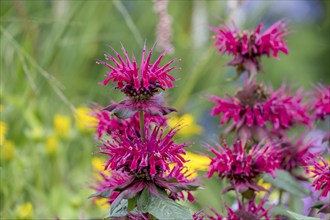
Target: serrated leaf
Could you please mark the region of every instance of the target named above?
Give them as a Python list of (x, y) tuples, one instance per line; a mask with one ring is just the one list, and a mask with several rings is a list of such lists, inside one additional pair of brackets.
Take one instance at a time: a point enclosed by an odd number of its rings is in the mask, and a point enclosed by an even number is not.
[(276, 178), (274, 179), (268, 174), (264, 175), (263, 179), (267, 182), (271, 183), (271, 184), (288, 192), (296, 196), (303, 197), (303, 196), (307, 196), (309, 193), (308, 189), (305, 188), (298, 183), (291, 175), (291, 174), (286, 171), (282, 170), (277, 170), (276, 173)]
[(127, 216), (128, 212), (127, 213), (128, 201), (126, 199), (122, 199), (119, 204), (114, 207), (112, 206), (110, 207), (110, 211), (108, 215), (104, 217), (106, 218), (104, 219), (107, 219), (117, 217), (123, 217)]
[(297, 220), (321, 220), (318, 218), (314, 217), (304, 216), (300, 214), (294, 212), (288, 211), (286, 212), (292, 217)]

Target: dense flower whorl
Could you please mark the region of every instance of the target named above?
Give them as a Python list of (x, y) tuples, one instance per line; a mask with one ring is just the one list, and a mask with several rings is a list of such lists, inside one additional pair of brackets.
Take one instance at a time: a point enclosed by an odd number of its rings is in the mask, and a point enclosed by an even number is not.
[(173, 60), (167, 63), (163, 66), (159, 66), (160, 63), (164, 56), (165, 56), (166, 52), (162, 53), (153, 64), (151, 60), (153, 49), (152, 47), (146, 57), (146, 44), (142, 51), (142, 56), (140, 66), (137, 65), (136, 59), (133, 55), (131, 60), (123, 46), (122, 48), (124, 55), (124, 60), (118, 52), (114, 51), (117, 57), (117, 59), (109, 54), (105, 54), (106, 59), (113, 62), (116, 65), (114, 66), (106, 62), (100, 61), (96, 62), (99, 64), (102, 64), (108, 67), (111, 71), (107, 73), (107, 78), (100, 84), (107, 85), (111, 81), (117, 83), (117, 87), (129, 97), (134, 99), (141, 100), (147, 99), (151, 97), (161, 89), (162, 90), (173, 87), (172, 83), (176, 79), (168, 73), (178, 67), (168, 67), (174, 62), (178, 60)]
[(181, 154), (185, 154), (184, 148), (187, 144), (175, 144), (173, 138), (177, 130), (176, 128), (172, 129), (167, 132), (162, 128), (156, 125), (153, 130), (149, 129), (146, 129), (146, 136), (144, 141), (138, 136), (140, 135), (133, 132), (132, 131), (133, 137), (128, 137), (127, 131), (123, 134), (117, 133), (113, 133), (113, 140), (106, 141), (103, 145), (103, 149), (101, 153), (108, 155), (110, 158), (106, 164), (105, 169), (117, 170), (122, 169), (135, 175), (149, 178), (153, 178), (157, 173), (161, 173), (170, 170), (169, 163), (173, 162), (178, 164), (179, 167), (182, 167), (185, 161)]
[(288, 54), (288, 49), (283, 38), (283, 37), (287, 35), (288, 33), (286, 29), (286, 21), (281, 20), (270, 26), (263, 34), (261, 31), (263, 25), (259, 24), (257, 28), (251, 31), (247, 30), (240, 31), (234, 23), (233, 29), (226, 25), (220, 28), (216, 27), (211, 28), (212, 31), (215, 32), (215, 45), (218, 49), (220, 53), (227, 54), (231, 54), (235, 57), (227, 64), (235, 66), (238, 66), (251, 72), (251, 68), (255, 68), (255, 70), (260, 71), (261, 67), (259, 63), (259, 58), (263, 55), (271, 56), (277, 58), (278, 58), (278, 53), (281, 52)]
[(235, 211), (231, 208), (226, 205), (227, 214), (228, 215), (224, 216), (220, 214), (214, 209), (210, 209), (210, 211), (214, 214), (209, 214), (204, 210), (198, 212), (194, 214), (193, 218), (195, 219), (193, 220), (202, 220), (206, 219), (215, 220), (255, 220), (257, 219), (270, 220), (272, 216), (269, 212), (269, 210), (273, 207), (265, 208), (264, 206), (267, 201), (263, 198), (259, 203), (260, 204), (256, 204), (255, 197), (253, 197), (248, 203), (244, 204), (242, 204), (239, 200), (238, 203), (238, 210)]
[(307, 173), (310, 173), (311, 175), (314, 179), (312, 185), (315, 189), (316, 191), (320, 191), (321, 192), (320, 196), (322, 197), (326, 197), (330, 190), (330, 165), (325, 159), (321, 157), (316, 157), (315, 159), (315, 155), (311, 154), (306, 158), (306, 164), (308, 164), (309, 165), (305, 167)]
[(297, 91), (294, 95), (289, 94), (283, 84), (277, 91), (269, 93), (265, 90), (264, 86), (254, 83), (245, 85), (243, 89), (238, 92), (235, 97), (227, 96), (227, 98), (222, 98), (214, 96), (210, 96), (210, 100), (216, 103), (216, 105), (212, 110), (212, 115), (217, 115), (222, 114), (220, 120), (220, 124), (224, 124), (233, 119), (232, 126), (238, 129), (245, 125), (249, 127), (255, 126), (264, 127), (268, 121), (272, 124), (274, 129), (284, 128), (288, 128), (295, 124), (301, 124), (310, 125), (310, 117), (308, 113), (307, 105), (303, 103), (303, 96), (301, 91)]
[(218, 173), (218, 177), (222, 179), (227, 178), (232, 185), (226, 190), (235, 189), (240, 192), (243, 192), (249, 189), (257, 191), (263, 189), (254, 182), (254, 179), (263, 173), (268, 173), (275, 177), (275, 170), (280, 168), (281, 158), (280, 149), (276, 146), (272, 144), (266, 144), (264, 145), (260, 144), (252, 146), (250, 149), (243, 145), (241, 141), (237, 141), (233, 146), (232, 150), (225, 142), (223, 147), (219, 144), (217, 144), (219, 150), (217, 150), (211, 146), (209, 146), (210, 151), (216, 156), (213, 159), (211, 156), (210, 168), (208, 175), (209, 179), (216, 171)]
[(318, 118), (324, 120), (326, 115), (330, 115), (330, 86), (318, 86), (317, 88), (316, 86), (317, 91), (315, 94), (316, 98), (317, 97), (313, 107), (314, 113), (315, 118)]

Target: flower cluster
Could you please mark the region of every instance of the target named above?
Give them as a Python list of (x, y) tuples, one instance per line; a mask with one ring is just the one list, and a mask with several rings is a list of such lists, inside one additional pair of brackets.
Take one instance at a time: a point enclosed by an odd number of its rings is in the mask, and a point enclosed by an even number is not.
[(212, 110), (212, 115), (216, 116), (222, 114), (220, 123), (223, 125), (232, 119), (232, 128), (239, 130), (242, 126), (253, 127), (251, 126), (265, 127), (267, 122), (271, 123), (274, 129), (284, 128), (288, 128), (296, 124), (301, 124), (310, 125), (310, 117), (307, 110), (307, 105), (303, 103), (303, 96), (300, 91), (293, 95), (288, 92), (285, 86), (283, 86), (276, 91), (272, 92), (268, 92), (264, 86), (253, 82), (245, 85), (243, 89), (239, 90), (234, 97), (229, 96), (226, 98), (222, 98), (214, 96), (210, 96), (210, 100), (216, 103), (216, 105)]
[(210, 177), (216, 172), (218, 173), (218, 177), (222, 179), (227, 178), (230, 182), (231, 186), (224, 191), (234, 189), (239, 192), (244, 192), (250, 189), (258, 191), (263, 189), (253, 181), (262, 173), (270, 173), (274, 178), (275, 174), (275, 169), (280, 169), (281, 157), (280, 151), (277, 146), (269, 144), (263, 145), (261, 144), (252, 146), (249, 150), (245, 148), (247, 147), (243, 145), (241, 141), (237, 141), (233, 146), (232, 150), (225, 142), (223, 147), (218, 144), (219, 151), (210, 146), (210, 151), (216, 156), (211, 159), (208, 177)]
[(118, 60), (114, 57), (109, 54), (105, 54), (105, 58), (115, 64), (115, 67), (106, 62), (98, 61), (98, 63), (107, 66), (111, 71), (107, 73), (107, 78), (100, 84), (107, 85), (111, 81), (117, 84), (117, 88), (118, 88), (129, 97), (136, 99), (147, 99), (152, 96), (159, 91), (159, 89), (171, 88), (173, 86), (172, 82), (176, 79), (168, 73), (178, 67), (168, 67), (174, 62), (178, 60), (173, 60), (167, 63), (163, 66), (158, 66), (165, 55), (165, 52), (159, 56), (157, 60), (153, 63), (151, 63), (151, 59), (153, 48), (150, 49), (146, 58), (146, 45), (145, 45), (142, 52), (142, 56), (140, 66), (138, 67), (136, 59), (134, 55), (132, 57), (132, 61), (129, 57), (124, 47), (122, 47), (123, 53), (124, 53), (125, 61), (119, 53), (114, 50), (118, 59)]
[[(179, 125), (169, 128), (164, 115), (176, 110), (169, 107), (163, 106), (164, 101), (158, 92), (172, 87), (175, 80), (169, 73), (174, 67), (169, 67), (175, 60), (169, 62), (163, 66), (159, 65), (165, 54), (161, 54), (155, 62), (151, 62), (152, 49), (146, 54), (146, 46), (143, 47), (141, 63), (139, 67), (134, 56), (130, 59), (125, 49), (123, 51), (125, 60), (115, 51), (117, 59), (107, 54), (106, 58), (115, 65), (99, 61), (111, 70), (102, 84), (106, 85), (111, 81), (117, 84), (115, 88), (119, 89), (128, 97), (118, 103), (111, 104), (105, 108), (96, 106), (91, 114), (97, 119), (96, 130), (97, 139), (102, 141), (101, 153), (107, 156), (108, 160), (104, 165), (104, 169), (109, 172), (100, 172), (101, 180), (94, 188), (97, 192), (92, 197), (106, 197), (111, 206), (109, 217), (127, 217), (133, 219), (148, 219), (169, 214), (154, 210), (153, 205), (148, 203), (152, 201), (166, 201), (167, 208), (175, 208), (181, 210), (182, 217), (189, 215), (185, 208), (174, 201), (181, 199), (195, 201), (190, 191), (198, 189), (198, 185), (184, 165), (188, 161), (184, 159), (186, 143), (176, 144), (173, 138), (179, 129)], [(116, 209), (123, 210), (119, 215)], [(174, 163), (175, 167), (170, 165)]]
[(140, 65), (138, 66), (135, 56), (133, 55), (131, 60), (129, 57), (126, 50), (122, 47), (125, 59), (119, 53), (115, 51), (117, 59), (109, 54), (105, 54), (106, 59), (114, 64), (113, 66), (107, 62), (99, 61), (96, 63), (106, 65), (111, 71), (107, 73), (107, 77), (101, 84), (106, 85), (111, 81), (118, 85), (115, 87), (119, 89), (128, 97), (119, 103), (113, 103), (104, 109), (111, 112), (120, 118), (129, 118), (139, 111), (143, 111), (151, 115), (156, 115), (158, 116), (165, 115), (171, 112), (175, 111), (175, 109), (169, 107), (163, 106), (164, 101), (162, 95), (157, 93), (161, 90), (173, 87), (172, 81), (173, 83), (176, 79), (168, 73), (178, 67), (169, 67), (172, 63), (179, 60), (172, 60), (163, 66), (159, 66), (161, 61), (166, 53), (162, 53), (154, 63), (151, 63), (151, 59), (153, 48), (150, 49), (146, 58), (146, 46), (144, 46)]
[[(314, 123), (317, 119), (325, 120), (326, 116), (330, 114), (330, 86), (316, 86), (316, 92), (304, 93), (301, 88), (293, 94), (290, 87), (283, 84), (278, 90), (273, 90), (271, 86), (267, 86), (257, 81), (257, 72), (263, 71), (259, 59), (263, 56), (278, 58), (279, 51), (288, 54), (288, 50), (283, 37), (287, 35), (286, 23), (282, 19), (269, 27), (265, 32), (261, 33), (262, 23), (253, 31), (241, 31), (234, 25), (233, 30), (226, 25), (220, 28), (211, 28), (215, 35), (215, 45), (221, 54), (228, 54), (234, 56), (228, 65), (236, 66), (239, 74), (246, 70), (250, 77), (245, 79), (243, 88), (238, 89), (234, 96), (219, 97), (212, 95), (207, 96), (215, 105), (210, 113), (214, 116), (220, 116), (220, 125), (224, 127), (220, 135), (221, 140), (228, 140), (228, 136), (236, 141), (233, 146), (217, 144), (218, 150), (210, 146), (208, 148), (213, 154), (209, 167), (208, 177), (211, 178), (215, 172), (219, 179), (226, 179), (230, 185), (223, 191), (236, 190), (236, 200), (239, 205), (237, 212), (227, 207), (228, 216), (224, 217), (213, 210), (216, 217), (206, 215), (202, 216), (197, 213), (197, 219), (202, 219), (206, 217), (213, 219), (269, 219), (269, 217), (255, 214), (251, 212), (241, 212), (241, 208), (254, 203), (252, 197), (256, 195), (255, 191), (266, 190), (257, 184), (258, 180), (268, 179), (267, 173), (274, 178), (276, 169), (281, 170), (280, 175), (300, 181), (309, 181), (303, 169), (305, 165), (307, 173), (312, 173), (313, 181), (312, 186), (324, 197), (328, 194), (330, 181), (329, 164), (320, 156), (320, 163), (311, 158), (313, 152), (315, 158), (323, 154), (324, 149), (323, 145), (330, 139), (330, 132), (322, 137), (320, 142), (315, 135), (309, 139), (307, 134), (317, 133)], [(297, 140), (293, 139), (289, 130), (298, 126), (308, 129), (312, 128), (316, 130), (306, 130)], [(280, 195), (279, 203), (283, 202)], [(296, 187), (301, 187), (297, 182)], [(266, 200), (267, 196), (261, 198)], [(244, 202), (244, 198), (249, 200)]]
[(187, 145), (183, 144), (175, 144), (172, 139), (176, 132), (173, 128), (164, 135), (165, 131), (160, 127), (156, 127), (152, 130), (146, 129), (145, 140), (141, 140), (140, 136), (132, 132), (133, 137), (128, 137), (126, 133), (122, 134), (113, 133), (113, 140), (104, 142), (104, 148), (101, 153), (108, 155), (110, 159), (108, 161), (104, 169), (110, 168), (112, 170), (124, 169), (126, 172), (130, 172), (135, 175), (144, 175), (145, 178), (151, 179), (158, 173), (169, 171), (169, 162), (174, 162), (178, 164), (182, 167), (185, 161), (181, 154), (185, 152), (183, 148)]
[(215, 33), (215, 45), (221, 53), (226, 54), (233, 54), (233, 59), (227, 65), (237, 66), (238, 72), (242, 72), (244, 70), (251, 72), (261, 71), (262, 69), (259, 60), (261, 56), (265, 55), (274, 57), (278, 59), (278, 53), (281, 52), (288, 54), (288, 49), (283, 38), (288, 33), (286, 29), (286, 21), (280, 20), (267, 29), (265, 32), (261, 33), (263, 25), (259, 24), (255, 30), (246, 30), (240, 31), (236, 25), (231, 29), (227, 24), (220, 28), (214, 26), (211, 30)]

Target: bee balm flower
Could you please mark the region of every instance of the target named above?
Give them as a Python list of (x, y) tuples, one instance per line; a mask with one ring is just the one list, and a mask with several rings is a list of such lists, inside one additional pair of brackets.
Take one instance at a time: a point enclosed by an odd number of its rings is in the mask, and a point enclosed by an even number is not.
[(218, 151), (211, 146), (209, 146), (210, 151), (216, 156), (211, 158), (210, 167), (208, 174), (209, 179), (216, 171), (218, 173), (218, 177), (222, 179), (227, 178), (232, 185), (223, 191), (234, 189), (240, 192), (244, 192), (250, 189), (257, 191), (263, 189), (253, 181), (261, 174), (264, 173), (269, 173), (274, 177), (275, 173), (275, 169), (279, 169), (281, 161), (280, 154), (278, 148), (269, 144), (264, 146), (260, 144), (252, 146), (248, 151), (239, 140), (234, 144), (232, 150), (225, 142), (223, 147), (218, 144)]
[(267, 29), (265, 32), (261, 33), (263, 25), (259, 24), (255, 30), (246, 30), (240, 31), (234, 23), (234, 28), (232, 29), (226, 25), (220, 28), (214, 26), (211, 30), (215, 33), (215, 45), (218, 49), (220, 53), (226, 54), (230, 54), (234, 56), (232, 60), (227, 65), (237, 66), (238, 73), (242, 72), (246, 70), (250, 72), (262, 70), (260, 63), (260, 57), (264, 55), (271, 57), (278, 58), (278, 53), (281, 52), (288, 54), (288, 49), (283, 38), (283, 37), (287, 35), (286, 24), (283, 20), (280, 20)]
[(284, 86), (274, 92), (268, 92), (262, 84), (252, 83), (244, 86), (244, 88), (238, 91), (235, 97), (228, 96), (227, 98), (221, 98), (214, 96), (210, 97), (211, 101), (215, 102), (216, 106), (212, 110), (212, 115), (217, 115), (221, 114), (220, 124), (224, 124), (232, 119), (231, 126), (234, 129), (238, 130), (245, 125), (248, 127), (256, 126), (257, 127), (265, 127), (267, 122), (270, 122), (275, 130), (282, 128), (288, 128), (295, 124), (301, 124), (310, 125), (310, 117), (308, 113), (307, 107), (303, 102), (303, 97), (300, 91), (299, 91), (294, 95), (289, 94)]
[(146, 129), (146, 136), (144, 142), (139, 136), (139, 134), (132, 132), (135, 137), (129, 137), (125, 134), (113, 133), (113, 140), (105, 142), (101, 153), (108, 155), (110, 158), (106, 164), (105, 169), (117, 170), (122, 169), (137, 175), (144, 175), (148, 178), (152, 179), (157, 173), (165, 172), (170, 170), (169, 163), (177, 163), (179, 167), (183, 167), (183, 163), (186, 162), (181, 154), (185, 154), (184, 148), (187, 144), (175, 144), (172, 139), (177, 130), (173, 129), (166, 133), (164, 129), (158, 126), (153, 129)]
[(144, 46), (140, 65), (138, 65), (135, 56), (133, 55), (131, 60), (123, 46), (122, 48), (124, 55), (124, 60), (118, 52), (114, 51), (116, 54), (116, 58), (108, 54), (105, 54), (106, 59), (112, 62), (113, 64), (101, 61), (96, 62), (106, 66), (111, 70), (107, 73), (107, 77), (101, 84), (106, 85), (111, 81), (117, 84), (116, 88), (120, 89), (128, 98), (118, 103), (112, 104), (105, 109), (111, 111), (117, 116), (121, 118), (127, 118), (133, 116), (135, 112), (143, 110), (145, 112), (152, 115), (165, 115), (176, 110), (172, 108), (162, 106), (163, 102), (161, 95), (155, 95), (161, 90), (173, 87), (172, 81), (173, 83), (176, 79), (168, 73), (178, 67), (170, 67), (171, 64), (178, 60), (173, 60), (160, 67), (160, 63), (166, 53), (166, 51), (160, 55), (154, 63), (151, 63), (151, 59), (153, 48), (150, 49), (146, 58), (146, 46)]

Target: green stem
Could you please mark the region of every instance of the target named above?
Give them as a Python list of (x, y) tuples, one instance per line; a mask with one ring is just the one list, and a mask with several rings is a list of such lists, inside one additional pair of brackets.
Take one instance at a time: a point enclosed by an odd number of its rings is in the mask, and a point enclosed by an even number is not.
[(144, 118), (144, 113), (143, 111), (139, 111), (140, 123), (140, 132), (141, 138), (144, 143), (145, 140), (145, 133)]
[(279, 191), (279, 200), (278, 205), (281, 205), (282, 203), (283, 190), (281, 188)]

